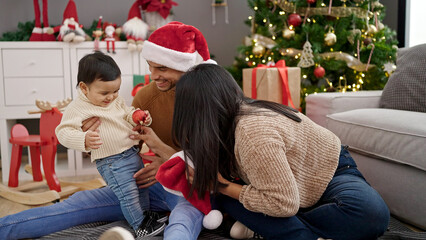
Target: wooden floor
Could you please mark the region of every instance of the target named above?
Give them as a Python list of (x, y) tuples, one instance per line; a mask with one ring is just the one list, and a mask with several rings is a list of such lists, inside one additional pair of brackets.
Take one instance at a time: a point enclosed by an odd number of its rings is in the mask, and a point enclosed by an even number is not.
[[(0, 217), (4, 217), (4, 216), (20, 212), (21, 211), (36, 207), (42, 206), (46, 206), (51, 204), (53, 203), (45, 204), (46, 205), (30, 206), (21, 204), (10, 201), (2, 197), (0, 197)], [(85, 181), (93, 179), (94, 179), (101, 176), (97, 174), (98, 175), (92, 175), (73, 177), (67, 177), (59, 178), (60, 180), (69, 181), (74, 181), (76, 182), (81, 181)], [(49, 190), (47, 186), (33, 191), (37, 191), (39, 192)], [(0, 184), (4, 184), (2, 182), (2, 169), (0, 169)]]
[[(45, 204), (46, 205), (30, 206), (21, 204), (10, 201), (4, 198), (0, 197), (0, 218), (11, 214), (17, 213), (21, 211), (36, 207), (43, 206), (51, 205), (53, 203)], [(96, 175), (89, 175), (85, 176), (69, 177), (59, 178), (60, 180), (69, 181), (85, 181), (93, 179), (100, 177), (99, 173)], [(408, 227), (417, 232), (422, 232), (424, 231), (408, 224), (404, 224)], [(2, 170), (0, 165), (0, 184), (4, 184), (2, 182)], [(48, 189), (47, 185), (45, 188), (38, 189), (35, 191), (43, 191), (48, 190)]]

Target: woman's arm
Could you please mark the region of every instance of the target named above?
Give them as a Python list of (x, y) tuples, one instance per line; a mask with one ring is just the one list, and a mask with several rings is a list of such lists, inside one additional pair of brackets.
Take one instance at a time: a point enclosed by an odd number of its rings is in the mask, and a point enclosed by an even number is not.
[(129, 135), (131, 139), (142, 140), (150, 148), (152, 152), (159, 156), (146, 156), (142, 155), (142, 158), (148, 160), (153, 161), (144, 168), (140, 170), (133, 176), (136, 180), (136, 182), (139, 186), (139, 188), (146, 188), (156, 183), (155, 176), (161, 164), (168, 160), (176, 151), (174, 149), (162, 142), (151, 128), (139, 125), (132, 130), (142, 133), (140, 134)]
[(237, 200), (239, 200), (239, 197), (242, 189), (242, 185), (235, 183), (229, 181), (222, 177), (222, 176), (219, 172), (218, 174), (218, 179), (219, 183), (221, 183), (224, 185), (219, 185), (218, 190), (221, 193)]
[(130, 135), (130, 138), (136, 140), (141, 140), (145, 142), (145, 143), (151, 150), (153, 152), (159, 156), (165, 161), (171, 157), (176, 151), (171, 147), (167, 145), (163, 142), (160, 139), (150, 127), (142, 126), (143, 125), (139, 125), (132, 129), (136, 131), (141, 133), (139, 134)]

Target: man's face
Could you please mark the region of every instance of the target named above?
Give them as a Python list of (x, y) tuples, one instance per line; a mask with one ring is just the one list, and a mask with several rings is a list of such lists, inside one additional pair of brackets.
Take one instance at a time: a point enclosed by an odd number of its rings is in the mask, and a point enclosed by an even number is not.
[(156, 84), (157, 88), (161, 91), (167, 91), (175, 87), (177, 82), (184, 73), (164, 66), (153, 62), (151, 61), (147, 61), (149, 66), (149, 69), (151, 73), (151, 78)]

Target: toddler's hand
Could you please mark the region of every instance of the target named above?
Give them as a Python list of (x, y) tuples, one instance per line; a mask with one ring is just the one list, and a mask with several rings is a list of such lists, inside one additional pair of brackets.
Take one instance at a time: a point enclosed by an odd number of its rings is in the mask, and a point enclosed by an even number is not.
[(102, 143), (99, 133), (99, 130), (93, 131), (92, 130), (88, 130), (85, 136), (85, 145), (86, 149), (98, 149)]
[(151, 124), (152, 120), (152, 119), (148, 110), (143, 111), (138, 109), (133, 113), (132, 118), (135, 123), (139, 125), (148, 126)]
[(148, 110), (146, 110), (144, 111), (146, 115), (145, 120), (144, 120), (142, 125), (146, 126), (150, 126), (152, 122), (152, 119), (150, 114)]

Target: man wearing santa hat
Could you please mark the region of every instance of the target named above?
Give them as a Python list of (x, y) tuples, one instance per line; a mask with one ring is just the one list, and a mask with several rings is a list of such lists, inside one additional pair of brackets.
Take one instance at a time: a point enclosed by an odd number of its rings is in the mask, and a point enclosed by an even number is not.
[[(164, 232), (164, 239), (196, 239), (201, 231), (204, 214), (184, 198), (168, 192), (156, 181), (155, 176), (160, 165), (172, 156), (179, 148), (173, 144), (171, 133), (176, 83), (183, 74), (192, 67), (201, 63), (215, 63), (210, 57), (208, 47), (205, 39), (201, 32), (195, 27), (178, 22), (171, 22), (153, 32), (149, 38), (144, 44), (142, 55), (148, 62), (153, 82), (142, 88), (135, 97), (133, 103), (133, 107), (150, 110), (153, 121), (151, 128), (142, 128), (143, 134), (130, 136), (131, 138), (143, 140), (157, 156), (144, 156), (144, 158), (153, 162), (134, 175), (141, 189), (149, 187), (151, 211), (171, 211), (169, 223)], [(78, 225), (98, 221), (113, 221), (124, 220), (117, 197), (108, 187), (77, 192), (65, 201), (49, 206), (30, 209), (16, 214), (7, 216), (0, 219), (0, 236), (9, 236), (13, 238), (31, 238), (38, 237)], [(83, 126), (84, 130), (96, 130), (101, 123), (98, 119), (89, 119)], [(158, 216), (153, 214), (152, 219), (157, 220)]]

